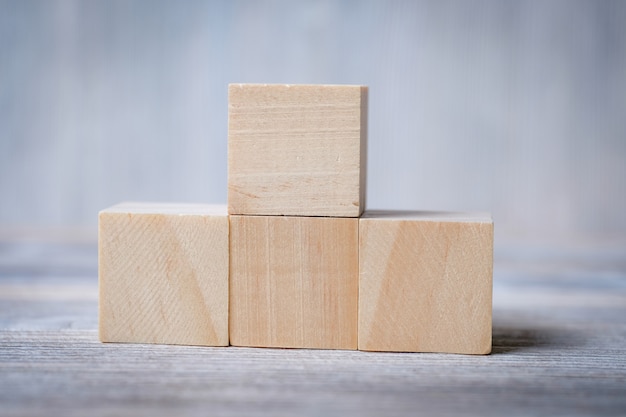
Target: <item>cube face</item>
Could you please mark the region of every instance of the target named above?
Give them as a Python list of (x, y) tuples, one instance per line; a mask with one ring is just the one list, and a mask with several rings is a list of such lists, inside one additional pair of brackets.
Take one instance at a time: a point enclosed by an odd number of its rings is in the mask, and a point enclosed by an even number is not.
[(481, 215), (457, 215), (430, 213), (405, 213), (397, 216), (374, 212), (365, 214), (360, 224), (359, 350), (381, 351), (438, 352), (473, 354), (486, 354), (491, 351), (492, 313), (493, 224), (490, 217)]
[(358, 219), (293, 217), (231, 216), (230, 289), (230, 344), (238, 346), (340, 349), (357, 349), (358, 283)]
[(367, 146), (367, 88), (359, 86), (276, 85), (231, 84), (229, 89), (228, 188), (229, 214), (256, 215), (279, 215), (357, 217), (362, 213), (365, 205)]
[(228, 219), (225, 206), (154, 204), (140, 204), (134, 203), (115, 206), (99, 214), (99, 315), (100, 339), (105, 342), (123, 342), (223, 346), (228, 345)]

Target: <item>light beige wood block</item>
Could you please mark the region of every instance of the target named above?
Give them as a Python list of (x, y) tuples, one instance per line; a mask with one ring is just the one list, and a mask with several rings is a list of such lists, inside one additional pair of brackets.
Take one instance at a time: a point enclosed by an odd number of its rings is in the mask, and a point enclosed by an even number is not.
[(231, 216), (230, 267), (230, 344), (237, 346), (340, 349), (357, 349), (358, 259), (358, 218), (293, 217), (273, 216)]
[(470, 354), (489, 354), (492, 346), (492, 279), (493, 257), (493, 223), (489, 214), (476, 214), (425, 212), (387, 212), (367, 211), (360, 220), (359, 350), (379, 351), (440, 352)]
[(124, 203), (99, 212), (99, 331), (102, 342), (123, 342), (223, 346), (228, 345), (228, 256), (229, 226), (226, 206), (178, 204)]
[(365, 207), (367, 144), (367, 86), (230, 84), (229, 89), (228, 181), (228, 205), (230, 214), (358, 217)]

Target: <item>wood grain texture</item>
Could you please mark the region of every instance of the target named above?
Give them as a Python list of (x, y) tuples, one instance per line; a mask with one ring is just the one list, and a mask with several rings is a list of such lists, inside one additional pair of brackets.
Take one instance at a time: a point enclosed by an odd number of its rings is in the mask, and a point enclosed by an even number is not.
[(228, 205), (230, 214), (358, 217), (365, 208), (368, 88), (360, 86), (230, 84), (229, 89), (228, 181)]
[(240, 346), (344, 349), (357, 349), (358, 252), (358, 219), (348, 218), (285, 217), (279, 216), (231, 216), (230, 267), (230, 344)]
[(367, 211), (360, 220), (359, 349), (379, 351), (438, 352), (473, 354), (487, 354), (492, 350), (492, 279), (493, 257), (493, 224), (489, 215), (484, 215), (426, 212), (383, 212)]
[(226, 346), (228, 342), (228, 220), (226, 206), (123, 203), (99, 213), (99, 288), (100, 306), (99, 321), (100, 339), (105, 342), (127, 342)]
[(599, 244), (595, 242), (572, 242), (573, 247), (527, 246), (496, 247), (493, 301), (493, 353), (488, 356), (373, 352), (340, 350), (274, 349), (99, 343), (97, 329), (98, 317), (97, 244), (60, 241), (29, 241), (0, 241), (0, 416), (190, 416), (397, 416), (421, 414), (431, 416), (623, 416), (626, 410), (626, 248)]

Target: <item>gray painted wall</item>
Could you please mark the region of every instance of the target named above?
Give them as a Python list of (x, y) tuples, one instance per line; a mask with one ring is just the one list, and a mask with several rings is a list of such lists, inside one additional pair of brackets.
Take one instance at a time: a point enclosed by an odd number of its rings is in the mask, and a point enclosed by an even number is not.
[(78, 227), (96, 230), (97, 211), (122, 200), (225, 202), (226, 196), (227, 83), (234, 82), (369, 84), (370, 88), (369, 206), (378, 208), (492, 211), (499, 240), (567, 240), (579, 238), (621, 238), (626, 236), (626, 1), (214, 1), (0, 1), (0, 229)]

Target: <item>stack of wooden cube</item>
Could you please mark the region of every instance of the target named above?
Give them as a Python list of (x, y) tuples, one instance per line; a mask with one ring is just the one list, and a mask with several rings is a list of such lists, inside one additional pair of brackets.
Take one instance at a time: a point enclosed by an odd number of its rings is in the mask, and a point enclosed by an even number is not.
[(229, 85), (228, 206), (124, 203), (99, 213), (100, 339), (106, 342), (121, 342), (237, 346), (485, 354), (491, 351), (493, 224), (489, 214), (393, 211), (365, 211), (368, 90), (360, 86), (272, 85)]

